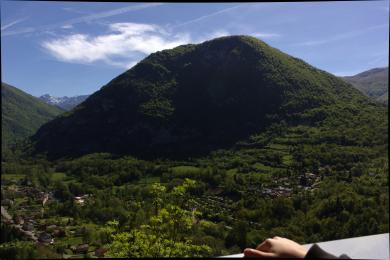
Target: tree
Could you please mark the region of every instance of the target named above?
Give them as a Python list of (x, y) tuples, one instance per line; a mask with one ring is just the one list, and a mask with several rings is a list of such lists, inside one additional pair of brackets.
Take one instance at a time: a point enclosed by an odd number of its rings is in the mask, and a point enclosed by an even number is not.
[(240, 221), (234, 225), (232, 229), (227, 236), (225, 240), (225, 244), (227, 247), (231, 247), (236, 245), (243, 249), (247, 246), (247, 237), (248, 227), (245, 221)]
[(153, 183), (150, 191), (152, 195), (153, 199), (153, 205), (155, 209), (155, 215), (158, 215), (158, 211), (163, 201), (163, 199), (162, 197), (166, 190), (165, 186), (162, 185), (158, 183)]
[[(184, 209), (175, 204), (170, 204), (180, 197), (186, 198), (185, 194), (187, 189), (195, 185), (195, 181), (187, 179), (183, 184), (174, 188), (171, 192), (167, 194), (165, 187), (159, 184), (152, 185), (152, 192), (154, 196), (153, 202), (156, 215), (155, 213), (146, 223), (128, 232), (113, 232), (111, 242), (108, 246), (108, 256), (115, 257), (192, 257), (210, 256), (211, 252), (210, 246), (202, 245), (194, 245), (189, 237), (193, 225), (192, 212)], [(178, 201), (183, 205), (186, 204), (183, 199)], [(162, 204), (164, 207), (156, 211)], [(157, 196), (162, 200), (157, 200)]]
[(68, 185), (62, 182), (58, 181), (57, 181), (54, 186), (54, 196), (59, 199), (63, 201), (68, 200), (72, 200), (72, 195), (69, 190)]
[(37, 251), (36, 251), (34, 243), (29, 241), (11, 241), (13, 242), (9, 242), (0, 244), (0, 259), (33, 259), (37, 258)]

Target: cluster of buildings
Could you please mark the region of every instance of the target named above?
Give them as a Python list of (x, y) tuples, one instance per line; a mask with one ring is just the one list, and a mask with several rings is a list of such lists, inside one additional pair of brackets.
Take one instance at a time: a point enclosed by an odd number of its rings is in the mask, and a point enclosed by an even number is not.
[[(22, 186), (12, 185), (16, 183), (10, 183), (11, 185), (4, 189), (1, 187), (1, 208), (2, 222), (14, 229), (22, 236), (35, 242), (46, 245), (53, 245), (55, 242), (55, 238), (65, 237), (66, 235), (65, 227), (54, 224), (38, 224), (38, 219), (43, 215), (36, 213), (40, 213), (47, 202), (55, 199), (53, 192), (44, 192), (34, 187), (27, 185), (30, 183), (23, 183), (26, 184)], [(84, 254), (88, 253), (90, 249), (88, 244), (73, 245), (70, 248), (73, 254)], [(82, 205), (92, 196), (89, 194), (74, 197), (74, 201), (79, 204)], [(99, 248), (94, 251), (96, 257), (104, 257), (107, 250), (103, 248)], [(32, 204), (27, 201), (17, 202), (18, 198), (29, 198), (37, 202)], [(7, 212), (11, 209), (12, 212), (16, 212), (12, 216)]]

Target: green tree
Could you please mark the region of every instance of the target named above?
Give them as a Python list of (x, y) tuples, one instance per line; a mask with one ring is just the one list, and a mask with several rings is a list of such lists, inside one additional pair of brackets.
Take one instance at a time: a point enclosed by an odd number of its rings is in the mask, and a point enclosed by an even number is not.
[[(170, 193), (167, 194), (164, 186), (157, 184), (152, 186), (152, 192), (154, 198), (153, 202), (155, 210), (160, 204), (165, 206), (158, 211), (144, 224), (128, 232), (116, 232), (112, 234), (112, 241), (108, 245), (108, 256), (115, 257), (191, 257), (211, 256), (211, 248), (206, 245), (195, 245), (190, 238), (191, 231), (193, 226), (192, 212), (182, 208), (171, 202), (177, 202), (178, 196), (185, 198), (187, 189), (195, 185), (195, 181), (187, 179), (183, 184), (174, 188)], [(179, 198), (179, 202), (184, 205), (184, 201)], [(162, 199), (156, 201), (156, 196)]]

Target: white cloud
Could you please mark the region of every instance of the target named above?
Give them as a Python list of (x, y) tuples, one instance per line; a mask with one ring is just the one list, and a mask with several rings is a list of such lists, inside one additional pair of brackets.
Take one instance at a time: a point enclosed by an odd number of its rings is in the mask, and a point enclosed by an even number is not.
[(74, 26), (70, 24), (66, 24), (61, 27), (63, 29), (72, 29), (73, 27)]
[(96, 36), (91, 36), (84, 34), (75, 34), (43, 42), (42, 45), (49, 53), (58, 59), (65, 62), (84, 63), (90, 63), (102, 61), (110, 65), (129, 68), (128, 67), (134, 65), (134, 57), (144, 56), (153, 52), (165, 49), (169, 49), (177, 46), (191, 42), (190, 34), (168, 34), (161, 27), (151, 24), (127, 23), (114, 23), (109, 26), (109, 33)]

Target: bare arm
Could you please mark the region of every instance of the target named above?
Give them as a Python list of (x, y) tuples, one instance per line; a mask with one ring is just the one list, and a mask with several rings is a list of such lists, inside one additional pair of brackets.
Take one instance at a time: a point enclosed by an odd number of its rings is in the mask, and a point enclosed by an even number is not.
[(304, 258), (308, 250), (303, 246), (291, 240), (285, 238), (277, 237), (277, 236), (271, 239), (267, 239), (259, 245), (256, 249), (252, 249), (248, 248), (244, 250), (244, 256), (247, 257), (271, 258)]

